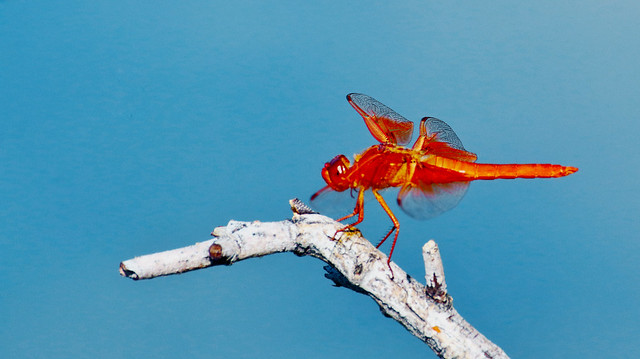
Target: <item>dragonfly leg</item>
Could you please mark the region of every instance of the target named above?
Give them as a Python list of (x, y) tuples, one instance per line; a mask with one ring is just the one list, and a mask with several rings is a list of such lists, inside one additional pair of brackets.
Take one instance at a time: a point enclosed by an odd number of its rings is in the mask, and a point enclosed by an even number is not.
[(383, 208), (390, 218), (393, 223), (393, 227), (380, 242), (376, 247), (378, 249), (395, 230), (394, 238), (388, 258), (387, 263), (389, 265), (395, 246), (398, 237), (400, 225), (397, 219), (386, 203), (381, 195), (375, 190), (372, 190), (373, 193), (377, 200)]
[(397, 228), (394, 224), (391, 228), (382, 239), (376, 246), (376, 248), (379, 248), (389, 237)]
[(343, 232), (357, 225), (363, 221), (364, 217), (364, 210), (363, 212), (364, 204), (364, 193), (365, 189), (360, 187), (358, 194), (356, 205), (353, 212), (350, 214), (337, 220), (339, 222), (350, 218), (356, 215), (358, 216), (357, 220), (353, 223), (349, 224), (342, 228), (337, 231), (334, 235), (334, 240), (339, 232)]

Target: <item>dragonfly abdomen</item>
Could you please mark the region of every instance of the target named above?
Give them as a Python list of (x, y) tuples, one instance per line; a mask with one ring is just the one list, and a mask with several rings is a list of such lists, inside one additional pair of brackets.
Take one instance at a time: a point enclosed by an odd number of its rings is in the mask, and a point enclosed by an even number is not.
[(526, 178), (553, 178), (566, 176), (577, 171), (577, 168), (551, 164), (484, 164), (468, 163), (468, 165), (463, 167), (470, 167), (468, 173), (473, 179), (484, 180), (503, 179)]
[[(568, 175), (577, 171), (577, 168), (552, 164), (482, 164), (458, 160), (450, 158), (437, 156), (431, 156), (423, 163), (433, 166), (444, 169), (458, 174), (453, 180), (457, 181), (464, 180), (458, 176), (461, 176), (468, 180), (484, 180), (503, 179), (526, 178), (547, 178), (562, 177)], [(436, 178), (433, 182), (440, 182)]]

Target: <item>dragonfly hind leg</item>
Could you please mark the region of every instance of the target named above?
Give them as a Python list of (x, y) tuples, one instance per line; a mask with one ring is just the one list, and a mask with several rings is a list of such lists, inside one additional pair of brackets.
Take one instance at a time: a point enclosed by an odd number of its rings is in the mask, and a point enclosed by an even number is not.
[(397, 227), (394, 225), (393, 224), (390, 230), (389, 230), (376, 246), (377, 249), (388, 239), (393, 232), (397, 230)]
[(379, 248), (389, 237), (395, 230), (395, 234), (389, 254), (387, 262), (388, 266), (389, 265), (399, 233), (400, 226), (399, 222), (389, 207), (386, 203), (383, 198), (376, 190), (371, 190), (379, 203), (390, 218), (393, 223), (393, 226), (389, 232), (385, 236), (378, 244), (375, 248)]

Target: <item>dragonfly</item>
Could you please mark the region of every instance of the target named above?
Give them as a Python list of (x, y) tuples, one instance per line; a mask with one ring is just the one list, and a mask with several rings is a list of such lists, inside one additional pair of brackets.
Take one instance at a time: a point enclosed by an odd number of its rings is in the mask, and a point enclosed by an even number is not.
[(393, 240), (387, 261), (388, 266), (399, 235), (400, 223), (379, 191), (389, 188), (399, 188), (397, 203), (404, 212), (413, 218), (422, 219), (432, 218), (455, 207), (465, 194), (471, 181), (524, 178), (553, 178), (566, 176), (576, 172), (579, 168), (552, 164), (498, 164), (476, 163), (477, 156), (464, 148), (462, 143), (450, 126), (443, 121), (433, 117), (422, 117), (419, 126), (419, 136), (410, 148), (414, 124), (371, 96), (357, 93), (347, 94), (347, 101), (362, 117), (370, 133), (379, 142), (356, 155), (352, 164), (345, 155), (338, 155), (324, 165), (321, 174), (327, 185), (311, 196), (311, 205), (315, 206), (331, 193), (348, 191), (357, 200), (352, 213), (336, 220), (340, 222), (356, 216), (356, 220), (340, 229), (335, 233), (345, 232), (364, 221), (364, 206), (365, 192), (370, 191), (394, 224), (375, 248), (379, 248), (393, 233)]

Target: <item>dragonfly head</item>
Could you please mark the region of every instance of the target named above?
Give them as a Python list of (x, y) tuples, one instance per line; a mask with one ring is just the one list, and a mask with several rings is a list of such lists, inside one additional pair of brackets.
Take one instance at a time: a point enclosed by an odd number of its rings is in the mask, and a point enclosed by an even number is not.
[(348, 168), (350, 167), (350, 163), (348, 159), (343, 155), (338, 155), (329, 162), (325, 163), (324, 167), (322, 170), (322, 177), (331, 188), (336, 191), (340, 192), (345, 190), (349, 188), (350, 186), (349, 182), (346, 176)]

